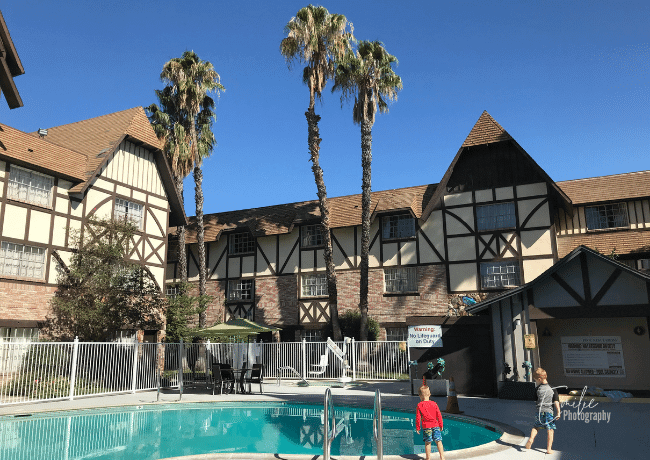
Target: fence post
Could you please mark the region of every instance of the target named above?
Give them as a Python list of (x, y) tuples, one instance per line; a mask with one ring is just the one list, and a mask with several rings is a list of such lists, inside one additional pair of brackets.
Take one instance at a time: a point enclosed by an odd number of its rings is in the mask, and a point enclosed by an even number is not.
[(307, 368), (306, 347), (306, 339), (303, 337), (301, 344), (302, 363), (301, 370), (301, 378), (306, 379)]
[(73, 344), (73, 352), (71, 366), (70, 384), (70, 388), (69, 399), (73, 400), (74, 396), (74, 392), (76, 376), (76, 372), (78, 353), (78, 346), (79, 344), (78, 337), (75, 337)]
[(183, 400), (182, 399), (183, 391), (183, 365), (182, 361), (183, 349), (183, 340), (181, 337), (178, 351), (178, 357), (179, 365), (178, 363), (179, 368), (178, 372), (179, 394), (179, 401)]
[(157, 385), (157, 402), (159, 402), (160, 398), (161, 382), (161, 378), (160, 371), (161, 373), (160, 364), (160, 343), (156, 343), (155, 364), (155, 369)]
[(134, 394), (136, 390), (137, 378), (137, 368), (138, 360), (139, 342), (136, 337), (136, 341), (134, 344), (134, 352), (132, 366), (132, 378), (131, 393)]
[(353, 337), (351, 341), (352, 361), (352, 380), (356, 382), (356, 342), (354, 338)]
[(209, 349), (210, 345), (210, 341), (208, 338), (205, 344), (205, 380), (206, 386), (210, 384), (209, 375), (209, 371), (211, 368), (211, 364), (210, 351)]

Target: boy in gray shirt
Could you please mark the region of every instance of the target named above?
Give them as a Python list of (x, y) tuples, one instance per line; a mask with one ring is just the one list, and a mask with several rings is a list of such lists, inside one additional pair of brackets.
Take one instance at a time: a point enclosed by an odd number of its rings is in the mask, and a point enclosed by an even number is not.
[[(534, 380), (538, 383), (535, 422), (528, 441), (526, 444), (526, 449), (530, 449), (539, 429), (547, 429), (547, 454), (551, 454), (554, 435), (554, 430), (556, 429), (555, 420), (559, 419), (560, 415), (560, 407), (558, 391), (550, 387), (547, 380), (547, 374), (545, 370), (541, 368), (537, 368), (534, 373)], [(555, 406), (556, 416), (553, 416), (553, 408)]]

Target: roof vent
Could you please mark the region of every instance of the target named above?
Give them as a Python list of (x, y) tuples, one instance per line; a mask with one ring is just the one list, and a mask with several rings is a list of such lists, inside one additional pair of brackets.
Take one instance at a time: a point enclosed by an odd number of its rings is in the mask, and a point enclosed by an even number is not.
[(48, 131), (47, 129), (39, 128), (38, 131), (39, 136), (42, 138), (43, 138), (48, 135)]

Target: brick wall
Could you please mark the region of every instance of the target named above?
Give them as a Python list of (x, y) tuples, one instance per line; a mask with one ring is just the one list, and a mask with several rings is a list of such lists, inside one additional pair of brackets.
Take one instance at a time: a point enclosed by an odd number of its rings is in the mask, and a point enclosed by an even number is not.
[(53, 297), (57, 287), (55, 286), (45, 286), (37, 284), (0, 281), (0, 319), (17, 320), (27, 320), (44, 321), (50, 310), (49, 300)]

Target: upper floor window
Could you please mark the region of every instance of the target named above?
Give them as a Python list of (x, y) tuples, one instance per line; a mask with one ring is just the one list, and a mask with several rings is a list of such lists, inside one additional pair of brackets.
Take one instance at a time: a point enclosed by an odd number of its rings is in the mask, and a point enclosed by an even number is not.
[(323, 239), (321, 230), (322, 228), (320, 224), (316, 224), (314, 225), (306, 225), (301, 228), (302, 244), (303, 248), (307, 247), (311, 247), (320, 246), (323, 244)]
[(48, 176), (32, 171), (12, 165), (11, 164), (7, 195), (9, 199), (17, 200), (33, 204), (50, 208), (54, 181), (53, 177)]
[(514, 228), (516, 225), (516, 221), (515, 206), (514, 202), (507, 202), (505, 203), (498, 203), (494, 204), (477, 206), (476, 210), (477, 214), (477, 231), (485, 231), (510, 228)]
[(142, 212), (143, 208), (142, 205), (129, 201), (120, 198), (116, 198), (115, 203), (115, 218), (118, 220), (128, 220), (132, 222), (139, 229), (141, 229), (142, 223)]
[(503, 262), (489, 262), (480, 264), (481, 280), (481, 287), (487, 289), (493, 288), (512, 287), (518, 286), (520, 283), (520, 269), (518, 261), (505, 261)]
[(628, 227), (628, 218), (627, 205), (624, 203), (612, 203), (602, 205), (585, 207), (585, 212), (587, 227), (588, 230), (604, 229), (622, 227)]
[(304, 297), (327, 296), (328, 294), (327, 279), (325, 274), (303, 274), (301, 277), (301, 293)]
[(171, 299), (175, 299), (176, 297), (180, 295), (180, 286), (177, 284), (169, 284), (167, 285), (166, 286), (166, 291), (165, 293), (167, 298)]
[(253, 280), (249, 279), (247, 280), (230, 280), (228, 284), (228, 298), (230, 301), (245, 300), (251, 300), (253, 297)]
[(241, 254), (250, 253), (255, 251), (255, 240), (250, 234), (246, 233), (238, 233), (230, 235), (229, 241), (229, 250), (230, 254)]
[(401, 267), (399, 268), (388, 268), (384, 269), (385, 281), (385, 292), (392, 293), (417, 292), (416, 267)]
[(415, 236), (415, 225), (414, 218), (408, 214), (402, 214), (404, 215), (387, 216), (382, 218), (382, 227), (383, 229), (382, 234), (384, 239), (410, 238)]
[(43, 279), (45, 272), (45, 249), (36, 247), (6, 242), (2, 242), (0, 249), (0, 274), (5, 275), (36, 279)]

